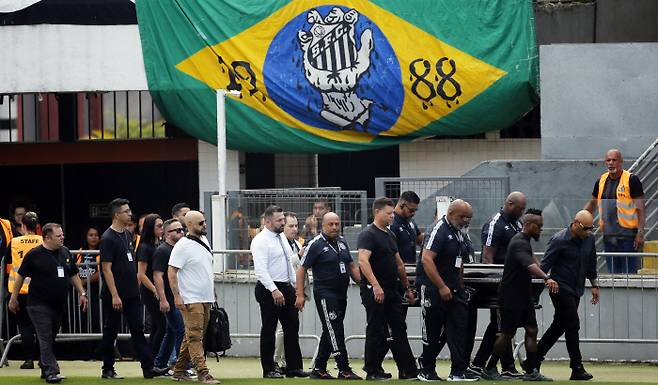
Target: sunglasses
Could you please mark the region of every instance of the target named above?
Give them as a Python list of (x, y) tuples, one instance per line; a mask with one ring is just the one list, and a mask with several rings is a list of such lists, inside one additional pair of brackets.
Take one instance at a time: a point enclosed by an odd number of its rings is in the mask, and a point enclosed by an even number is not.
[(181, 226), (181, 228), (172, 229), (167, 231), (169, 233), (173, 232), (182, 233), (184, 232), (184, 230)]
[(578, 223), (583, 231), (591, 231), (595, 228), (592, 226), (585, 226), (581, 223)]
[(207, 222), (204, 220), (197, 223), (199, 224), (197, 225), (201, 226), (205, 224)]

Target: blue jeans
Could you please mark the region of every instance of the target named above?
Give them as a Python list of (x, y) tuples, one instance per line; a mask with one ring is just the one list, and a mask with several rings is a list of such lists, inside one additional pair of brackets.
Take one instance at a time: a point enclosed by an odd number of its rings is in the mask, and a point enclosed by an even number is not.
[(181, 345), (185, 334), (184, 324), (181, 312), (176, 307), (172, 306), (169, 312), (165, 314), (167, 322), (166, 332), (161, 344), (160, 349), (155, 360), (155, 366), (160, 368), (168, 366), (176, 361), (177, 354), (180, 350)]
[[(639, 266), (639, 257), (618, 257), (606, 256), (606, 261), (609, 273), (621, 273), (636, 274)], [(605, 252), (635, 252), (634, 245), (634, 238), (616, 238), (614, 239), (604, 239), (604, 248)]]

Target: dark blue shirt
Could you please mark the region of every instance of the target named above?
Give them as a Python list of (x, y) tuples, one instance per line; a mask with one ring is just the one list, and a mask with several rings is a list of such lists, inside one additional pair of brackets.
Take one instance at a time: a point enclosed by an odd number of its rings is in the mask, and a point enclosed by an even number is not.
[(311, 269), (313, 274), (313, 290), (315, 299), (324, 298), (346, 299), (350, 276), (350, 265), (353, 261), (347, 242), (341, 235), (334, 241), (329, 241), (322, 233), (311, 240), (306, 247), (301, 263), (306, 269)]
[(592, 280), (597, 278), (596, 260), (597, 260), (594, 235), (590, 235), (583, 239), (573, 236), (568, 226), (554, 235), (549, 241), (543, 258), (541, 262), (541, 269), (545, 272), (550, 274), (551, 278), (558, 282), (561, 293), (566, 293), (579, 297), (583, 295), (584, 291), (585, 278)]
[[(461, 266), (469, 261), (471, 252), (468, 237), (463, 235), (450, 224), (445, 216), (436, 222), (426, 231), (423, 249), (427, 249), (436, 253), (434, 260), (437, 270), (444, 282), (450, 289), (455, 290), (463, 287)], [(421, 259), (418, 261), (416, 271), (416, 281), (417, 285), (435, 286), (425, 272)], [(461, 263), (459, 263), (459, 257), (461, 257)]]
[(522, 224), (517, 220), (513, 220), (501, 210), (490, 219), (491, 220), (483, 225), (481, 232), (482, 247), (487, 246), (496, 248), (493, 260), (493, 264), (504, 264), (508, 245), (510, 241), (522, 228)]
[(393, 222), (390, 226), (391, 232), (396, 236), (396, 240), (400, 256), (404, 263), (417, 263), (416, 240), (420, 232), (420, 231), (415, 223), (411, 218), (407, 219), (395, 214)]

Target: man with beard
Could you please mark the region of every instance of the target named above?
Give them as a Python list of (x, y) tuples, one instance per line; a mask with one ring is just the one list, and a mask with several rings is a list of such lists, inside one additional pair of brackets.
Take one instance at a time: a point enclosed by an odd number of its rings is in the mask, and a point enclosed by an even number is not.
[(541, 263), (541, 268), (546, 274), (550, 272), (551, 278), (558, 282), (560, 289), (558, 293), (549, 293), (555, 310), (553, 321), (542, 337), (538, 344), (537, 354), (539, 362), (543, 361), (546, 354), (564, 333), (572, 371), (570, 380), (588, 380), (594, 377), (584, 369), (579, 344), (579, 335), (580, 323), (578, 310), (580, 299), (583, 295), (585, 279), (590, 281), (592, 294), (591, 303), (595, 306), (599, 301), (599, 288), (597, 280), (597, 257), (594, 237), (592, 233), (593, 227), (593, 215), (584, 209), (577, 213), (572, 222), (568, 227), (555, 234), (549, 241)]
[[(489, 264), (504, 264), (509, 242), (515, 235), (521, 231), (522, 226), (519, 220), (525, 210), (527, 199), (523, 193), (516, 191), (509, 194), (505, 201), (502, 209), (483, 225), (481, 233), (482, 247), (482, 263)], [(499, 356), (493, 354), (493, 345), (500, 330), (498, 322), (498, 309), (490, 309), (490, 322), (486, 329), (483, 339), (473, 361), (468, 370), (472, 373), (487, 379), (494, 379), (498, 377), (496, 367)], [(501, 362), (501, 377), (511, 379), (521, 376), (515, 368), (511, 342), (500, 358)]]
[(417, 290), (420, 294), (422, 322), (423, 351), (418, 360), (421, 366), (418, 378), (422, 381), (441, 381), (435, 369), (439, 352), (441, 331), (445, 328), (451, 359), (451, 370), (447, 381), (477, 381), (479, 378), (466, 370), (468, 366), (468, 358), (466, 354), (467, 345), (468, 303), (467, 295), (463, 282), (463, 263), (468, 257), (468, 244), (466, 237), (473, 212), (470, 204), (458, 198), (449, 205), (447, 215), (442, 217), (427, 231), (421, 258), (417, 266), (417, 276), (416, 280)]
[(302, 370), (302, 359), (298, 336), (299, 330), (299, 323), (298, 312), (295, 306), (295, 292), (296, 276), (291, 261), (295, 254), (284, 235), (285, 216), (281, 208), (273, 205), (266, 208), (263, 215), (264, 227), (252, 241), (250, 248), (253, 257), (255, 274), (258, 280), (255, 290), (255, 297), (260, 306), (261, 319), (262, 323), (260, 334), (260, 358), (264, 378), (283, 378), (282, 374), (278, 372), (274, 360), (276, 323), (281, 323), (284, 335), (284, 346), (286, 365), (286, 377), (308, 377), (309, 373)]
[(334, 357), (339, 370), (338, 379), (349, 380), (361, 380), (362, 378), (354, 373), (350, 367), (345, 344), (344, 327), (343, 323), (347, 306), (347, 293), (350, 277), (358, 283), (360, 279), (359, 267), (353, 260), (346, 241), (340, 234), (340, 217), (335, 213), (329, 212), (323, 215), (322, 224), (322, 232), (307, 244), (302, 261), (302, 266), (297, 270), (296, 307), (302, 311), (306, 300), (304, 293), (304, 279), (307, 269), (312, 269), (314, 280), (313, 290), (315, 303), (322, 326), (322, 335), (316, 359), (310, 377), (314, 379), (335, 379), (327, 370), (327, 362), (330, 356)]
[(494, 345), (494, 352), (500, 356), (504, 353), (519, 327), (525, 327), (525, 349), (527, 353), (527, 360), (524, 366), (527, 373), (523, 376), (523, 380), (532, 381), (552, 381), (539, 373), (537, 362), (537, 324), (534, 303), (532, 296), (532, 278), (537, 277), (545, 281), (550, 293), (558, 293), (558, 284), (540, 269), (539, 263), (532, 253), (531, 238), (538, 242), (543, 226), (543, 221), (540, 210), (528, 209), (523, 217), (523, 226), (521, 232), (512, 237), (508, 246), (503, 275), (499, 288), (500, 322), (501, 332)]
[(186, 371), (190, 360), (198, 375), (198, 382), (205, 384), (215, 384), (220, 383), (210, 374), (206, 363), (203, 342), (204, 336), (210, 317), (210, 307), (215, 300), (214, 287), (213, 258), (211, 250), (206, 237), (206, 221), (202, 213), (198, 211), (188, 211), (184, 218), (187, 226), (188, 235), (176, 242), (171, 252), (168, 271), (168, 277), (175, 304), (182, 314), (185, 330), (185, 335), (173, 371), (173, 379), (179, 381), (188, 381), (192, 379)]

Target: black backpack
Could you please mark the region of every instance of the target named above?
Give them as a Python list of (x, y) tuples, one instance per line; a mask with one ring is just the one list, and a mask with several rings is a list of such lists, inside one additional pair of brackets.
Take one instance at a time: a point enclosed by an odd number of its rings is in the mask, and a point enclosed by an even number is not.
[(224, 356), (226, 351), (231, 348), (232, 342), (231, 342), (229, 326), (229, 318), (227, 312), (215, 302), (211, 307), (208, 325), (205, 334), (203, 343), (206, 354), (209, 352), (215, 353), (217, 361), (219, 361), (219, 356)]

